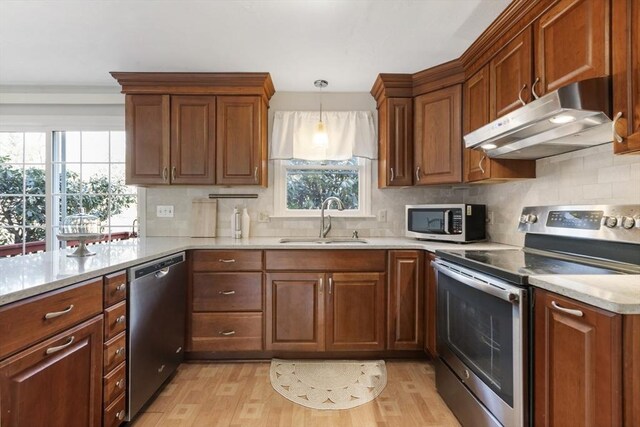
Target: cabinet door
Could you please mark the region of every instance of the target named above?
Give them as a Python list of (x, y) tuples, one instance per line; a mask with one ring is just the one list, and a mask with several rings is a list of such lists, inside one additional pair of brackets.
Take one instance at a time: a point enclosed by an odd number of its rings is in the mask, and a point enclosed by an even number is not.
[(0, 425), (19, 427), (46, 426), (84, 427), (101, 425), (102, 409), (102, 336), (103, 321), (100, 315), (11, 357), (0, 363)]
[(212, 96), (171, 96), (171, 184), (215, 184), (215, 142), (216, 98)]
[(461, 159), (462, 151), (461, 126), (461, 85), (455, 85), (440, 90), (416, 97), (414, 101), (414, 132), (415, 140), (414, 151), (416, 184), (440, 184), (461, 182), (462, 176), (462, 163)]
[(425, 306), (424, 310), (425, 314), (425, 351), (433, 357), (437, 357), (437, 347), (436, 343), (437, 333), (436, 325), (437, 319), (437, 280), (435, 270), (431, 265), (431, 262), (435, 260), (436, 256), (432, 253), (428, 253), (425, 257)]
[(324, 350), (324, 274), (320, 273), (267, 273), (266, 278), (266, 350), (319, 351)]
[[(485, 66), (477, 72), (464, 83), (463, 132), (465, 135), (489, 123), (489, 67)], [(491, 175), (491, 163), (486, 157), (483, 151), (477, 150), (465, 149), (464, 167), (465, 171), (465, 181), (470, 182), (488, 179)]]
[(379, 188), (398, 186), (409, 186), (413, 184), (413, 98), (388, 98), (379, 106), (379, 159), (378, 163), (379, 179), (378, 184)]
[(218, 96), (217, 127), (217, 142), (216, 155), (217, 161), (216, 184), (240, 184), (257, 185), (262, 183), (262, 160), (266, 153), (266, 137), (264, 129), (266, 122), (261, 104), (262, 100), (257, 96)]
[(609, 1), (601, 0), (561, 0), (534, 23), (536, 77), (540, 81), (534, 88), (538, 95), (546, 94), (570, 83), (585, 79), (610, 74), (609, 24), (610, 20)]
[(616, 124), (616, 132), (621, 137), (614, 140), (614, 153), (620, 154), (640, 151), (640, 3), (636, 0), (621, 0), (613, 2), (612, 9), (613, 17), (612, 21), (613, 75), (613, 115), (621, 114)]
[(621, 316), (602, 310), (541, 290), (535, 290), (535, 322), (534, 399), (534, 425), (539, 426), (577, 425), (584, 426), (621, 426), (622, 405), (621, 400), (621, 349), (622, 343)]
[(168, 95), (126, 95), (125, 103), (126, 151), (126, 184), (169, 184), (170, 153), (170, 101)]
[(384, 273), (334, 273), (328, 276), (326, 305), (326, 350), (384, 350), (384, 320), (385, 316), (384, 299)]
[(530, 88), (532, 69), (532, 52), (531, 27), (527, 27), (514, 39), (501, 49), (491, 61), (489, 65), (490, 69), (490, 120), (494, 120), (514, 110), (530, 101)]
[(424, 313), (423, 308), (423, 258), (422, 251), (410, 251), (394, 250), (389, 252), (389, 264), (388, 309), (388, 349), (403, 350), (422, 349), (424, 336), (423, 327), (424, 323), (423, 318)]

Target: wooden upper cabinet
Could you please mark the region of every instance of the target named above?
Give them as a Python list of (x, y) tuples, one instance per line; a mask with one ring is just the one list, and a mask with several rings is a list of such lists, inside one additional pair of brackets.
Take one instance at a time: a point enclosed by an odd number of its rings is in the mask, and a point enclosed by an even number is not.
[(622, 316), (589, 306), (552, 293), (536, 289), (534, 312), (535, 319), (534, 390), (534, 426), (545, 426), (574, 425), (579, 426), (622, 426)]
[(328, 280), (326, 292), (326, 350), (383, 350), (385, 345), (384, 333), (385, 305), (385, 298), (384, 273), (333, 273), (328, 275)]
[(171, 96), (171, 156), (170, 183), (175, 184), (215, 184), (215, 160), (216, 96), (197, 96)]
[(533, 88), (539, 96), (576, 81), (610, 74), (610, 24), (609, 0), (561, 0), (538, 19), (534, 24), (535, 56), (535, 78), (540, 80)]
[(616, 133), (620, 136), (614, 140), (614, 152), (618, 154), (631, 153), (640, 153), (640, 3), (636, 0), (617, 0), (612, 2), (612, 20), (613, 92), (613, 111), (614, 117), (619, 115), (616, 125)]
[[(489, 159), (481, 149), (464, 149), (464, 178), (465, 182), (491, 181), (498, 182), (514, 179), (535, 178), (535, 160)], [(467, 134), (489, 123), (490, 119), (490, 110), (496, 110), (495, 105), (496, 100), (490, 91), (491, 76), (491, 63), (480, 69), (463, 84), (463, 134)], [(515, 95), (517, 100), (517, 92)]]
[(413, 184), (413, 98), (386, 98), (379, 107), (379, 151), (378, 174), (378, 188), (398, 186), (409, 186)]
[(530, 91), (532, 70), (532, 47), (531, 28), (527, 27), (523, 32), (501, 49), (489, 63), (490, 89), (490, 120), (494, 120), (516, 109), (530, 101), (531, 95)]
[(117, 80), (126, 96), (126, 110), (125, 121), (127, 144), (127, 157), (126, 162), (127, 184), (151, 185), (160, 184), (174, 184), (267, 185), (267, 112), (269, 99), (276, 93), (269, 73), (199, 73), (111, 72), (112, 76)]
[(170, 97), (166, 95), (127, 95), (125, 101), (126, 155), (126, 184), (169, 184), (170, 150), (169, 120), (170, 114)]
[(388, 309), (387, 317), (388, 329), (388, 348), (398, 350), (423, 349), (424, 330), (423, 309), (424, 296), (423, 271), (423, 256), (422, 251), (410, 251), (394, 250), (389, 252), (389, 264)]
[(218, 124), (216, 158), (217, 168), (216, 183), (225, 185), (242, 184), (256, 185), (262, 183), (262, 157), (266, 149), (266, 140), (264, 128), (266, 127), (266, 108), (262, 108), (262, 101), (260, 97), (254, 96), (220, 96), (218, 99), (217, 126)]
[[(489, 66), (485, 66), (477, 72), (464, 83), (463, 88), (464, 93), (463, 102), (463, 134), (469, 133), (489, 123), (489, 89), (490, 85), (489, 74)], [(465, 149), (464, 150), (464, 173), (465, 181), (470, 182), (483, 180), (491, 177), (491, 163), (486, 157), (483, 151), (479, 150)]]
[(441, 184), (462, 182), (462, 166), (461, 161), (462, 149), (461, 126), (461, 85), (456, 85), (415, 97), (414, 102), (414, 163), (416, 184)]

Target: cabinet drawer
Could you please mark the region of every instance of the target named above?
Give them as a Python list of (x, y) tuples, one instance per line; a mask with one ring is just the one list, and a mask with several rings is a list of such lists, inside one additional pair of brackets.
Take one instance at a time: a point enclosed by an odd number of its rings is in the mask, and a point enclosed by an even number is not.
[(262, 311), (262, 273), (193, 273), (193, 311)]
[(102, 299), (103, 292), (102, 277), (100, 277), (39, 296), (31, 298), (11, 304), (0, 309), (0, 359), (69, 327), (102, 312)]
[(125, 360), (126, 352), (126, 336), (124, 332), (104, 344), (104, 355), (103, 360), (105, 373), (110, 371)]
[(126, 300), (116, 305), (105, 310), (105, 340), (108, 340), (114, 337), (118, 334), (126, 329)]
[(383, 272), (386, 268), (386, 250), (272, 250), (265, 252), (265, 261), (267, 270), (297, 270), (312, 271), (312, 270), (341, 272), (358, 271), (372, 272), (379, 271)]
[(262, 251), (256, 250), (232, 250), (228, 251), (222, 250), (199, 250), (193, 252), (193, 271), (241, 271), (262, 270)]
[(125, 299), (126, 297), (126, 272), (122, 271), (104, 276), (104, 306), (105, 308), (115, 304)]
[(126, 387), (126, 363), (121, 363), (118, 367), (104, 376), (103, 389), (104, 394), (103, 399), (105, 408), (112, 404), (120, 395), (124, 394)]
[(262, 313), (193, 313), (192, 318), (192, 336), (191, 351), (225, 351), (262, 350)]
[(124, 393), (119, 397), (108, 407), (104, 410), (103, 427), (116, 427), (122, 424), (126, 415), (125, 406), (126, 402)]

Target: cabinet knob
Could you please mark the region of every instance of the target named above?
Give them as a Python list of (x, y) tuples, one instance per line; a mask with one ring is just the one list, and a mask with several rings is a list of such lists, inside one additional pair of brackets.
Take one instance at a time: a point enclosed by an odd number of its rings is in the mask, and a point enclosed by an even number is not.
[(119, 285), (115, 288), (116, 292), (122, 292), (126, 289), (126, 285), (127, 284), (123, 283)]
[(125, 411), (123, 409), (116, 414), (116, 419), (120, 421), (122, 421), (124, 419), (125, 415)]
[(117, 317), (115, 321), (116, 324), (120, 324), (125, 322), (126, 320), (126, 319), (125, 315), (120, 315), (122, 316)]
[(124, 356), (125, 348), (123, 347), (119, 347), (115, 352), (115, 357), (119, 357)]
[(123, 389), (124, 385), (124, 379), (121, 379), (117, 381), (116, 384), (115, 384), (118, 389)]

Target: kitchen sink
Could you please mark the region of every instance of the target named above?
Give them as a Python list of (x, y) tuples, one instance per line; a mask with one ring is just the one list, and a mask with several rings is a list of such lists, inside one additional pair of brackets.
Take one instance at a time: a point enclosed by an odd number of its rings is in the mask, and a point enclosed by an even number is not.
[(364, 244), (368, 243), (365, 239), (355, 238), (320, 238), (305, 237), (301, 238), (284, 238), (280, 239), (280, 243), (304, 243), (327, 244), (348, 244), (352, 243), (357, 244)]

